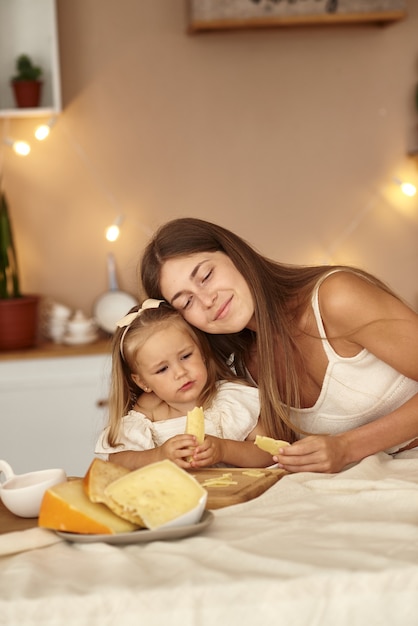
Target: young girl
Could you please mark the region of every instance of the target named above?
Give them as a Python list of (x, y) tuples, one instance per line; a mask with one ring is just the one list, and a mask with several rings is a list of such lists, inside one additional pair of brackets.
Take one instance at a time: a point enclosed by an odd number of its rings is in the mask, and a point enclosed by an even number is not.
[[(146, 300), (140, 308), (136, 307), (120, 322), (113, 338), (111, 386), (109, 404), (109, 423), (97, 443), (95, 452), (111, 455), (113, 461), (132, 469), (163, 459), (170, 459), (183, 469), (211, 466), (220, 463), (238, 466), (265, 466), (271, 463), (271, 456), (254, 446), (255, 434), (260, 434), (258, 425), (259, 407), (258, 390), (233, 378), (225, 363), (214, 358), (204, 334), (190, 327), (180, 314), (161, 300)], [(202, 405), (205, 416), (205, 441), (198, 447), (195, 437), (185, 433), (187, 412)]]
[(379, 280), (366, 272), (348, 266), (294, 266), (282, 264), (262, 256), (236, 234), (218, 225), (194, 218), (180, 218), (167, 223), (158, 230), (146, 248), (141, 263), (142, 286), (149, 297), (162, 297), (178, 310), (188, 322), (206, 333), (216, 354), (225, 360), (233, 354), (236, 371), (243, 375), (247, 372), (259, 386), (262, 426), (270, 436), (293, 442), (274, 457), (287, 471), (338, 472), (347, 465), (379, 451), (395, 452), (418, 445), (418, 315)]

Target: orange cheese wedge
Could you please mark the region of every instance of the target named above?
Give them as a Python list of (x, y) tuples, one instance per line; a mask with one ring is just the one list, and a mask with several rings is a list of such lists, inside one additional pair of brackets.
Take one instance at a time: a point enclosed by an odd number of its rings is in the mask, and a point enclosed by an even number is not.
[(84, 491), (83, 484), (83, 479), (75, 479), (53, 486), (47, 490), (42, 501), (38, 522), (38, 526), (54, 530), (86, 534), (113, 534), (129, 532), (135, 530), (138, 526), (117, 516), (104, 504), (91, 502)]

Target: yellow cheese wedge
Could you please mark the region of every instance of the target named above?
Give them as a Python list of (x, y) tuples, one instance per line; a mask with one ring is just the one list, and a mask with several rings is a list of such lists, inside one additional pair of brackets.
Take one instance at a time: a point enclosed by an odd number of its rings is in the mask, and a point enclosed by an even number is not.
[(204, 440), (205, 435), (204, 414), (202, 407), (195, 407), (192, 411), (187, 412), (186, 429), (186, 434), (190, 434), (195, 436), (198, 444), (202, 444)]
[(130, 472), (130, 470), (122, 466), (109, 461), (105, 461), (99, 458), (95, 458), (92, 462), (83, 480), (83, 487), (86, 494), (92, 502), (100, 502), (106, 504), (107, 499), (104, 492), (107, 485)]
[(206, 490), (200, 485), (198, 481), (170, 460), (165, 460), (150, 464), (132, 472), (108, 485), (105, 489), (105, 493), (109, 500), (109, 506), (120, 515), (134, 523), (143, 523), (148, 529), (154, 529), (173, 520), (197, 507), (202, 497), (207, 494)]
[(75, 533), (90, 534), (114, 534), (134, 531), (138, 526), (119, 517), (103, 504), (91, 502), (84, 491), (82, 478), (61, 483), (50, 488), (45, 493), (41, 506), (38, 522), (39, 526), (55, 530)]
[(284, 447), (290, 445), (288, 441), (278, 440), (265, 436), (261, 436), (257, 435), (254, 443), (258, 447), (263, 450), (270, 453), (270, 454), (274, 455), (278, 454), (279, 450)]

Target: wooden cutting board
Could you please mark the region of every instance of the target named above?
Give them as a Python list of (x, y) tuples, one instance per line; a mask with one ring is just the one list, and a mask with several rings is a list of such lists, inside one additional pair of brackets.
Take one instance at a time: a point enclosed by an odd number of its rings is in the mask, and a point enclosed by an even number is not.
[[(195, 477), (208, 491), (207, 509), (216, 509), (251, 500), (259, 496), (286, 474), (285, 470), (277, 469), (231, 468), (207, 468), (209, 469), (190, 470), (189, 473)], [(220, 484), (222, 478), (226, 480), (224, 485)], [(219, 484), (215, 483), (219, 480)]]

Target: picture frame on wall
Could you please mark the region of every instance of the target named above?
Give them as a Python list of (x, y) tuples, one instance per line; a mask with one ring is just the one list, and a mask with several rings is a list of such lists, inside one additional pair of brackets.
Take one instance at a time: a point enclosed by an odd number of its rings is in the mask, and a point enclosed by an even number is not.
[(192, 33), (203, 31), (245, 28), (252, 28), (311, 25), (361, 23), (369, 23), (382, 24), (396, 21), (406, 18), (406, 0), (188, 0), (188, 30)]

